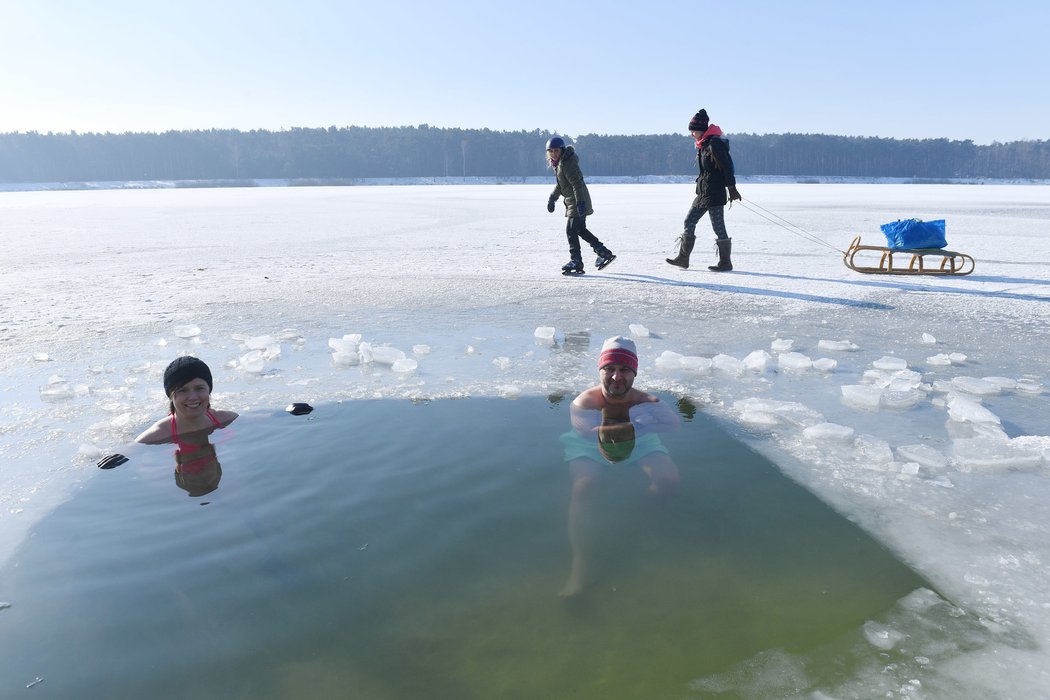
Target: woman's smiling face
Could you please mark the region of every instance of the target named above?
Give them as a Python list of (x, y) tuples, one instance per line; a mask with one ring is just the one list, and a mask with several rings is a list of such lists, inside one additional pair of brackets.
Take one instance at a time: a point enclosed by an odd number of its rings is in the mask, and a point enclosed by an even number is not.
[(199, 378), (195, 378), (175, 389), (170, 398), (177, 414), (189, 417), (193, 417), (203, 414), (210, 406), (210, 390), (206, 380)]

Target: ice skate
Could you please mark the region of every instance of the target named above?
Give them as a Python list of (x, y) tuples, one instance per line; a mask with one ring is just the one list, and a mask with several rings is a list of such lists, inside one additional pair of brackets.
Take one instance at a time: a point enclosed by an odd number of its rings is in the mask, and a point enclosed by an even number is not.
[(596, 269), (601, 270), (605, 268), (615, 260), (616, 256), (610, 252), (606, 252), (606, 253), (598, 255), (595, 264)]
[(584, 268), (582, 262), (578, 261), (570, 261), (562, 267), (562, 274), (568, 276), (585, 274)]

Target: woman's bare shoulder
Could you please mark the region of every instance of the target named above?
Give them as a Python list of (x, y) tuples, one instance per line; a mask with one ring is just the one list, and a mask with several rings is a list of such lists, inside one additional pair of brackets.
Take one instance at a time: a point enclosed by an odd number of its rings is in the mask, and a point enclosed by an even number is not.
[(166, 417), (159, 420), (135, 438), (135, 442), (146, 444), (160, 444), (171, 441), (172, 436), (171, 431), (170, 418)]

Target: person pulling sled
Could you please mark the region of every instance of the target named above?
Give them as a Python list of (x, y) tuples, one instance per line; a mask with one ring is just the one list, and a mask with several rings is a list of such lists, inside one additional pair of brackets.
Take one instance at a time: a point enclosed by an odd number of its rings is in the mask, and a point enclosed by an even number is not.
[(733, 267), (731, 260), (732, 241), (726, 230), (724, 218), (724, 207), (727, 201), (741, 200), (741, 196), (737, 190), (733, 162), (729, 152), (729, 141), (718, 126), (711, 124), (705, 109), (700, 109), (689, 122), (688, 129), (695, 140), (699, 173), (696, 182), (696, 195), (687, 214), (682, 235), (678, 239), (678, 253), (676, 257), (665, 259), (670, 264), (687, 270), (695, 241), (695, 227), (704, 214), (708, 214), (716, 237), (717, 263), (707, 268), (714, 272), (731, 271)]

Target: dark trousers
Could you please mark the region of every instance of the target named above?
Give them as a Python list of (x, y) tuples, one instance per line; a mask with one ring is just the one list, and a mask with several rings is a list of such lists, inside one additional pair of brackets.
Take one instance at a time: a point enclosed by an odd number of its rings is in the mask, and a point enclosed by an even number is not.
[(694, 200), (685, 220), (684, 225), (684, 231), (686, 236), (691, 237), (695, 236), (695, 229), (698, 222), (703, 217), (705, 213), (709, 213), (713, 230), (717, 239), (725, 239), (729, 237), (725, 226), (724, 217), (724, 206), (711, 207), (710, 209), (700, 206), (700, 198), (698, 195)]
[(609, 254), (608, 250), (595, 235), (586, 228), (586, 216), (580, 216), (567, 218), (566, 234), (569, 246), (570, 257), (573, 261), (582, 262), (580, 240), (581, 238), (590, 245), (596, 254), (603, 255)]

